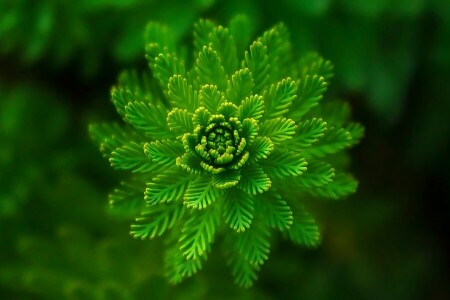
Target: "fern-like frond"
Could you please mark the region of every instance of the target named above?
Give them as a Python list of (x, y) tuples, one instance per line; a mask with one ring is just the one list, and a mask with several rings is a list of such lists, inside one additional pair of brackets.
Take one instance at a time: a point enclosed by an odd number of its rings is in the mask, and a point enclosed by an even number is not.
[(175, 167), (176, 163), (176, 159), (180, 156), (184, 154), (184, 148), (181, 142), (177, 140), (160, 140), (158, 141), (152, 142), (144, 144), (144, 152), (146, 156), (150, 159), (153, 165), (153, 168), (157, 169), (161, 171), (166, 169)]
[(274, 149), (274, 145), (270, 139), (266, 137), (256, 137), (254, 142), (249, 146), (249, 153), (251, 153), (249, 160), (254, 163), (260, 160), (261, 159), (267, 159)]
[(226, 91), (228, 100), (232, 101), (233, 103), (238, 104), (244, 99), (252, 94), (253, 89), (255, 85), (252, 74), (248, 68), (238, 69), (231, 77), (231, 80), (228, 81), (228, 86)]
[(288, 148), (294, 151), (298, 151), (298, 149), (304, 149), (309, 147), (318, 141), (324, 136), (327, 129), (327, 123), (320, 119), (315, 119), (308, 120), (298, 123), (296, 133), (293, 137), (293, 139), (289, 140), (287, 144)]
[(276, 119), (271, 119), (261, 123), (260, 128), (259, 135), (267, 137), (271, 139), (274, 144), (278, 144), (284, 141), (291, 139), (295, 132), (297, 126), (293, 120), (285, 118), (274, 118)]
[(179, 136), (183, 135), (186, 131), (186, 130), (191, 131), (193, 131), (194, 127), (192, 119), (193, 118), (193, 114), (189, 112), (185, 109), (174, 108), (167, 116), (167, 123), (171, 131), (175, 133), (178, 137)]
[(147, 136), (152, 139), (167, 138), (172, 136), (166, 120), (168, 111), (164, 108), (160, 106), (155, 106), (149, 103), (139, 102), (131, 102), (125, 107), (126, 113), (126, 120), (137, 129), (144, 133)]
[(230, 34), (229, 29), (221, 26), (216, 26), (209, 35), (209, 39), (211, 47), (217, 52), (226, 73), (229, 75), (233, 74), (236, 70), (238, 66), (237, 52), (234, 37)]
[(270, 78), (270, 69), (269, 58), (267, 54), (267, 47), (260, 42), (254, 42), (250, 47), (249, 51), (245, 51), (245, 59), (243, 63), (243, 66), (249, 69), (252, 75), (255, 85), (253, 92), (257, 93), (261, 92), (268, 83)]
[(306, 211), (304, 207), (300, 206), (297, 206), (294, 212), (294, 218), (293, 223), (287, 232), (290, 239), (295, 243), (308, 247), (317, 247), (320, 243), (320, 234), (318, 226), (315, 220), (311, 214)]
[(232, 229), (238, 232), (242, 232), (250, 228), (253, 218), (254, 204), (254, 200), (253, 196), (238, 189), (224, 191), (224, 199), (223, 216), (225, 221), (230, 227)]
[(270, 193), (269, 195), (263, 196), (255, 202), (255, 208), (260, 215), (265, 216), (263, 221), (271, 227), (283, 231), (289, 229), (293, 222), (293, 214), (291, 209), (287, 202), (278, 194)]
[(210, 47), (204, 46), (201, 52), (200, 52), (196, 61), (195, 69), (197, 81), (197, 85), (200, 86), (208, 84), (211, 85), (216, 85), (222, 91), (227, 84), (228, 79), (221, 61), (217, 52)]
[(215, 236), (216, 228), (219, 222), (219, 216), (216, 207), (210, 207), (199, 212), (191, 213), (184, 225), (179, 243), (180, 250), (182, 251), (185, 258), (189, 260), (193, 259), (195, 260), (203, 256), (213, 241)]
[(185, 109), (192, 112), (194, 108), (198, 106), (198, 96), (197, 91), (194, 91), (193, 87), (188, 83), (187, 79), (180, 75), (174, 75), (169, 79), (168, 86), (168, 97), (172, 106), (181, 109)]
[(323, 94), (327, 89), (328, 84), (323, 77), (316, 75), (306, 75), (300, 79), (298, 86), (298, 97), (294, 103), (293, 108), (290, 112), (290, 117), (294, 119), (294, 120), (298, 120), (304, 115), (312, 108), (318, 105), (320, 100), (323, 98)]
[(189, 208), (198, 209), (204, 209), (216, 201), (219, 196), (219, 192), (213, 185), (211, 176), (206, 174), (198, 177), (190, 182), (187, 188), (186, 192), (184, 196), (184, 201), (185, 205)]
[(138, 178), (133, 180), (121, 182), (120, 187), (114, 189), (114, 191), (109, 194), (109, 204), (112, 211), (116, 214), (123, 215), (127, 217), (136, 215), (145, 205), (145, 202), (142, 196), (145, 189), (145, 182), (144, 182)]
[(131, 142), (113, 151), (109, 160), (111, 164), (111, 166), (117, 170), (130, 170), (134, 173), (144, 173), (153, 170), (153, 165), (152, 167), (151, 161), (144, 153), (144, 145), (141, 143)]
[(276, 148), (267, 160), (262, 160), (260, 163), (264, 170), (268, 175), (272, 179), (279, 179), (291, 176), (297, 176), (303, 174), (307, 169), (307, 163), (304, 157), (302, 157), (299, 153), (293, 152), (287, 150), (283, 150)]
[(137, 239), (152, 239), (163, 234), (170, 229), (183, 217), (185, 208), (179, 203), (176, 203), (168, 205), (152, 205), (144, 208), (139, 217), (136, 218), (135, 223), (131, 225), (131, 229), (130, 234)]
[(253, 195), (267, 191), (270, 189), (272, 183), (270, 179), (267, 175), (262, 168), (256, 165), (249, 165), (244, 167), (241, 172), (242, 178), (238, 183), (237, 187), (247, 193)]
[(147, 183), (147, 188), (145, 192), (145, 199), (148, 205), (162, 204), (161, 203), (177, 201), (182, 199), (185, 191), (190, 180), (190, 176), (179, 177), (176, 170), (169, 170), (165, 172), (152, 179), (151, 182)]
[(290, 78), (286, 78), (279, 82), (270, 86), (270, 89), (266, 90), (264, 94), (265, 112), (265, 116), (268, 118), (274, 118), (281, 117), (289, 112), (290, 107), (297, 96), (297, 86), (295, 82)]
[(344, 128), (338, 128), (330, 127), (326, 132), (323, 138), (322, 138), (316, 143), (304, 150), (305, 156), (323, 157), (327, 155), (336, 153), (352, 145), (352, 137), (350, 132)]
[(263, 96), (253, 95), (249, 97), (247, 97), (244, 99), (239, 107), (238, 112), (238, 118), (242, 120), (248, 118), (256, 119), (257, 120), (263, 117), (265, 107), (263, 99)]
[(270, 233), (268, 229), (263, 223), (255, 221), (249, 229), (242, 233), (236, 235), (236, 246), (241, 256), (246, 260), (252, 264), (262, 265), (268, 258), (270, 250)]
[(327, 199), (331, 199), (338, 200), (349, 195), (354, 193), (358, 186), (358, 181), (351, 176), (351, 175), (346, 173), (336, 172), (336, 176), (334, 178), (333, 182), (323, 186), (306, 190), (309, 193), (315, 196), (322, 197)]

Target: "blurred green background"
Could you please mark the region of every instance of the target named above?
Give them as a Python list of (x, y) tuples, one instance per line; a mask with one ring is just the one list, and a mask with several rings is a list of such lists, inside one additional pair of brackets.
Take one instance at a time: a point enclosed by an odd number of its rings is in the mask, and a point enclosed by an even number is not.
[[(449, 150), (450, 130), (450, 1), (446, 0), (309, 0), (222, 1), (214, 0), (79, 0), (0, 0), (0, 299), (395, 299), (450, 299), (449, 247), (444, 243), (450, 235)], [(281, 20), (289, 27), (296, 55), (315, 49), (335, 65), (335, 77), (326, 96), (347, 99), (352, 105), (354, 118), (366, 125), (366, 136), (361, 145), (352, 150), (352, 170), (361, 183), (358, 193), (344, 201), (317, 203), (316, 212), (323, 234), (323, 244), (317, 249), (302, 249), (281, 240), (271, 249), (271, 257), (262, 269), (260, 279), (252, 289), (243, 290), (236, 287), (220, 256), (213, 255), (199, 275), (176, 287), (169, 286), (162, 275), (162, 243), (158, 241), (135, 241), (128, 234), (129, 220), (108, 211), (107, 195), (119, 182), (119, 174), (111, 169), (91, 143), (87, 133), (87, 123), (94, 121), (119, 121), (109, 100), (109, 92), (121, 70), (129, 68), (145, 69), (143, 33), (148, 20), (164, 22), (174, 29), (179, 43), (190, 42), (192, 25), (199, 17), (211, 18), (223, 24), (239, 12), (248, 15), (253, 23), (250, 29), (256, 35)]]

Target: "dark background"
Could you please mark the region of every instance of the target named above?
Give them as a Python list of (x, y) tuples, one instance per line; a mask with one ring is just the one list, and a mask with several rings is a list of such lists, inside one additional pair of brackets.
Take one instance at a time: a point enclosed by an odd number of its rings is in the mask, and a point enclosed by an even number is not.
[[(62, 1), (0, 0), (0, 298), (13, 299), (253, 299), (450, 299), (448, 248), (445, 242), (449, 235), (449, 164), (448, 154), (450, 135), (450, 2), (443, 0), (361, 1), (339, 0), (217, 1), (213, 0), (157, 1), (130, 0)], [(109, 100), (109, 92), (119, 73), (126, 68), (146, 68), (142, 38), (146, 23), (151, 20), (164, 22), (173, 28), (180, 43), (190, 43), (192, 24), (200, 17), (211, 18), (224, 25), (236, 13), (245, 13), (252, 19), (254, 36), (281, 20), (289, 27), (296, 56), (314, 49), (335, 64), (335, 77), (325, 98), (338, 97), (349, 101), (353, 109), (353, 118), (366, 126), (366, 135), (361, 144), (352, 150), (352, 170), (361, 183), (356, 194), (343, 201), (319, 203), (317, 212), (323, 235), (323, 244), (317, 249), (304, 249), (280, 240), (271, 248), (271, 257), (264, 267), (254, 288), (245, 291), (235, 286), (220, 256), (212, 256), (201, 273), (177, 287), (168, 286), (162, 275), (162, 241), (134, 241), (128, 234), (128, 221), (113, 215), (107, 208), (107, 194), (120, 182), (119, 175), (108, 166), (88, 137), (87, 127), (90, 122), (119, 121)]]

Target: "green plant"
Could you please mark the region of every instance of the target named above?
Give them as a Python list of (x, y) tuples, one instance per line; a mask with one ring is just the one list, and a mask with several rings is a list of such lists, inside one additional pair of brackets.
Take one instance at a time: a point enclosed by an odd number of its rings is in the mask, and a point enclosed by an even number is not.
[(332, 65), (314, 53), (297, 60), (292, 55), (288, 32), (284, 24), (278, 24), (264, 33), (244, 51), (251, 38), (246, 31), (248, 20), (242, 15), (231, 20), (228, 28), (217, 26), (211, 21), (200, 20), (194, 27), (194, 61), (185, 58), (186, 49), (177, 48), (168, 27), (152, 23), (148, 28), (146, 54), (153, 75), (140, 77), (134, 72), (126, 72), (120, 78), (118, 86), (112, 89), (112, 100), (127, 126), (106, 124), (90, 126), (91, 135), (101, 146), (101, 151), (115, 169), (129, 171), (126, 181), (109, 196), (112, 209), (130, 215), (140, 212), (131, 228), (131, 236), (142, 239), (153, 238), (167, 233), (166, 273), (171, 282), (176, 283), (200, 270), (218, 233), (224, 236), (223, 245), (237, 283), (248, 288), (257, 277), (256, 273), (269, 256), (271, 229), (277, 229), (295, 243), (306, 246), (317, 246), (321, 240), (315, 218), (305, 208), (305, 199), (315, 197), (338, 199), (354, 192), (358, 182), (343, 170), (346, 160), (341, 151), (356, 144), (363, 135), (363, 127), (356, 123), (349, 123), (349, 106), (338, 101), (318, 105), (332, 75)]

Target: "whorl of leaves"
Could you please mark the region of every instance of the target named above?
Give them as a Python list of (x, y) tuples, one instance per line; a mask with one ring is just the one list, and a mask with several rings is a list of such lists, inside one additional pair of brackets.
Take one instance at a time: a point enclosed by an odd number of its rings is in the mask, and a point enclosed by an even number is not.
[[(348, 115), (320, 104), (332, 73), (332, 64), (316, 54), (307, 55), (300, 60), (300, 68), (296, 70), (286, 27), (279, 23), (249, 45), (244, 53), (238, 53), (244, 41), (250, 41), (232, 26), (232, 30), (202, 19), (194, 27), (194, 53), (191, 68), (181, 58), (186, 51), (173, 46), (167, 27), (152, 25), (154, 36), (159, 37), (146, 45), (147, 57), (153, 79), (146, 77), (139, 79), (135, 73), (124, 73), (118, 86), (113, 88), (112, 100), (126, 124), (122, 127), (117, 125), (91, 125), (91, 133), (114, 168), (131, 172), (147, 185), (125, 184), (114, 192), (113, 203), (127, 208), (127, 214), (134, 207), (138, 216), (131, 228), (131, 235), (140, 239), (160, 237), (169, 231), (172, 241), (167, 252), (166, 266), (168, 278), (175, 283), (196, 273), (205, 261), (217, 234), (225, 235), (225, 246), (232, 271), (238, 285), (246, 287), (251, 286), (260, 268), (269, 257), (272, 229), (278, 230), (295, 243), (308, 247), (317, 247), (320, 241), (319, 229), (313, 215), (306, 210), (305, 198), (342, 198), (356, 191), (357, 182), (350, 174), (336, 171), (332, 164), (336, 161), (334, 154), (357, 144), (364, 134), (363, 126), (348, 121)], [(129, 196), (132, 205), (125, 205), (127, 195), (135, 195), (141, 193), (141, 203), (136, 203), (136, 196)], [(131, 193), (133, 187), (142, 189)], [(337, 102), (336, 107), (345, 107)]]

